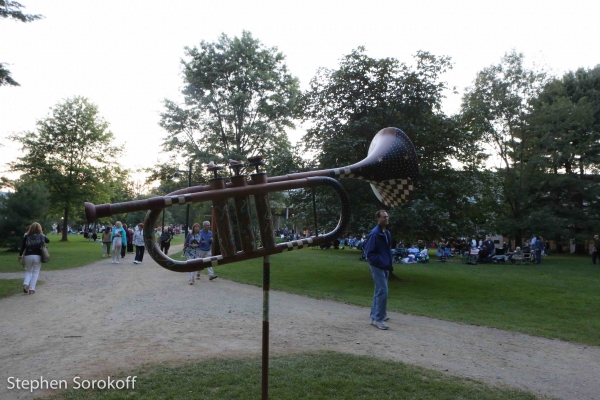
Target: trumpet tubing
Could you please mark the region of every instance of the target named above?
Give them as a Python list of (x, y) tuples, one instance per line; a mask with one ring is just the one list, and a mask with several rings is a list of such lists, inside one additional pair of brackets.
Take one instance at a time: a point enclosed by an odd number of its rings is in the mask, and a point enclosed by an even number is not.
[[(213, 193), (218, 200), (232, 197), (243, 192), (249, 195), (255, 195), (255, 201), (262, 197), (267, 197), (269, 192), (320, 186), (330, 186), (336, 193), (341, 202), (342, 210), (336, 229), (321, 236), (301, 239), (290, 242), (276, 244), (274, 238), (270, 211), (266, 213), (267, 207), (261, 212), (257, 204), (257, 216), (261, 233), (261, 239), (263, 246), (251, 252), (240, 251), (232, 255), (223, 254), (201, 259), (196, 259), (184, 261), (174, 260), (164, 255), (155, 241), (153, 227), (160, 215), (162, 208), (153, 208), (146, 215), (144, 223), (144, 237), (146, 249), (152, 258), (160, 265), (169, 270), (180, 272), (198, 271), (208, 267), (227, 264), (252, 258), (275, 254), (300, 248), (324, 244), (330, 242), (347, 230), (350, 218), (350, 201), (347, 193), (337, 180), (327, 177), (312, 177), (303, 179), (278, 183), (277, 185), (269, 184), (263, 184), (245, 188), (227, 188)], [(188, 201), (192, 202), (212, 200), (209, 192), (191, 194)], [(166, 204), (167, 200), (163, 198), (153, 198), (152, 200), (161, 201)]]
[[(352, 178), (369, 182), (377, 198), (390, 208), (405, 203), (413, 189), (413, 181), (419, 172), (415, 148), (406, 134), (397, 128), (386, 128), (377, 133), (371, 143), (367, 157), (358, 163), (345, 167), (298, 173), (272, 177), (258, 171), (258, 166), (263, 165), (260, 157), (254, 157), (249, 165), (257, 167), (257, 172), (250, 175), (251, 179), (238, 174), (243, 163), (230, 161), (235, 173), (228, 184), (216, 172), (224, 167), (210, 167), (208, 171), (214, 171), (215, 178), (211, 179), (208, 186), (195, 186), (173, 192), (165, 196), (121, 203), (96, 205), (85, 203), (85, 211), (88, 221), (92, 222), (99, 218), (121, 213), (148, 210), (144, 223), (144, 241), (149, 255), (160, 265), (167, 269), (180, 272), (196, 271), (209, 267), (282, 252), (304, 247), (325, 244), (339, 237), (347, 228), (350, 217), (350, 204), (348, 195), (337, 179)], [(313, 187), (328, 186), (334, 190), (340, 200), (342, 210), (337, 227), (332, 231), (320, 236), (276, 244), (269, 202), (269, 192)], [(162, 253), (155, 241), (153, 229), (162, 210), (167, 207), (201, 201), (211, 201), (215, 212), (215, 222), (221, 254), (207, 258), (182, 261), (171, 259)], [(230, 221), (228, 202), (230, 198), (234, 199), (236, 215), (238, 222), (242, 251), (236, 253), (235, 242)], [(250, 221), (249, 196), (254, 196), (262, 246), (257, 248)]]

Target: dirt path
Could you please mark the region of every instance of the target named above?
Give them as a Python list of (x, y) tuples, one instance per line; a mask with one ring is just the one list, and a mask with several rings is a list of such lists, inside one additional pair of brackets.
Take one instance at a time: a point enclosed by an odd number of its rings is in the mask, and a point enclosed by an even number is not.
[[(139, 266), (132, 263), (132, 256), (116, 266), (106, 260), (72, 270), (41, 272), (43, 282), (35, 295), (18, 295), (0, 300), (0, 399), (25, 399), (33, 397), (28, 391), (7, 390), (7, 377), (23, 379), (64, 379), (71, 383), (74, 376), (89, 378), (106, 376), (107, 371), (127, 370), (141, 364), (165, 361), (196, 360), (208, 357), (245, 354), (258, 355), (261, 350), (262, 289), (221, 279), (209, 282), (206, 275), (193, 286), (187, 285), (187, 275), (166, 271), (148, 258)], [(369, 325), (369, 310), (365, 308), (271, 291), (271, 354), (326, 349), (391, 359), (502, 385), (525, 389), (536, 393), (568, 399), (600, 399), (600, 348), (534, 337), (495, 329), (464, 325), (422, 317), (391, 313), (390, 330), (381, 331)], [(20, 274), (0, 274), (0, 279), (21, 278)]]

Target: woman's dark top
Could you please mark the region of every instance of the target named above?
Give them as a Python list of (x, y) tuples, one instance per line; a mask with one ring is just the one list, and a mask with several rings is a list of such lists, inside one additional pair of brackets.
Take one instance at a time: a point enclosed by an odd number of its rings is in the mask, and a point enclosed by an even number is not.
[(23, 238), (22, 244), (19, 256), (37, 255), (41, 255), (41, 248), (44, 243), (49, 243), (49, 239), (45, 235), (41, 234), (34, 234), (30, 236), (25, 234)]

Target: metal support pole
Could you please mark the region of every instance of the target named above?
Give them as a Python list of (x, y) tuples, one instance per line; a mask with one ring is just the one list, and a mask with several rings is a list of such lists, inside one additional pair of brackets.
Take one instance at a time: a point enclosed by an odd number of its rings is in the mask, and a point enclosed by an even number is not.
[[(186, 238), (188, 233), (189, 227), (189, 223), (190, 207), (190, 203), (187, 204), (186, 217), (186, 222), (184, 235)], [(192, 186), (192, 164), (191, 160), (189, 165), (188, 182), (188, 188)]]
[(269, 301), (270, 279), (270, 256), (266, 255), (263, 259), (263, 320), (262, 343), (262, 400), (268, 400), (268, 377), (269, 355)]
[(318, 230), (317, 219), (316, 205), (315, 196), (315, 188), (313, 187), (311, 187), (312, 194), (313, 210), (314, 220), (315, 224), (315, 228), (316, 236), (319, 236)]

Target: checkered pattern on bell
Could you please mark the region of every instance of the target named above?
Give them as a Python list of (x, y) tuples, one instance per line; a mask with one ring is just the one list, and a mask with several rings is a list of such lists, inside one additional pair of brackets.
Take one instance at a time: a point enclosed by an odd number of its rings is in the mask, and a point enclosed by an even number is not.
[(346, 167), (344, 168), (337, 168), (333, 169), (334, 173), (334, 176), (341, 178), (353, 178), (355, 177), (354, 173), (352, 173), (350, 168)]
[(371, 184), (375, 188), (374, 192), (379, 194), (378, 198), (387, 206), (392, 207), (398, 206), (407, 202), (409, 198), (410, 193), (413, 189), (412, 179), (393, 179)]

